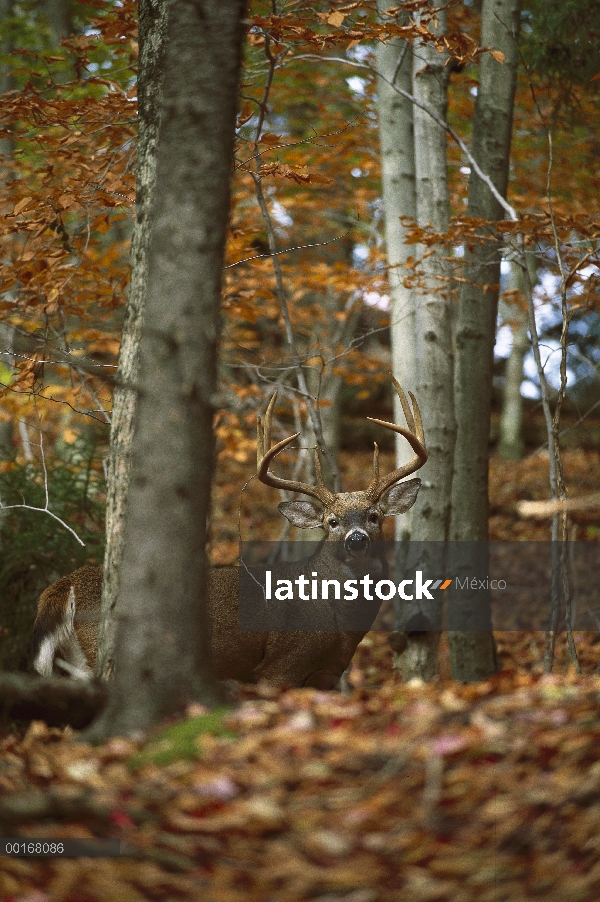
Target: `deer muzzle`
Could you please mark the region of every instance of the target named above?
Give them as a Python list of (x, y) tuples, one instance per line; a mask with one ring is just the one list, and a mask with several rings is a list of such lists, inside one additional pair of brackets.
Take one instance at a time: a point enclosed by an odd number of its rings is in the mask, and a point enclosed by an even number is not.
[(371, 543), (369, 535), (363, 529), (354, 529), (348, 533), (344, 541), (344, 546), (347, 553), (354, 555), (362, 555), (369, 550)]

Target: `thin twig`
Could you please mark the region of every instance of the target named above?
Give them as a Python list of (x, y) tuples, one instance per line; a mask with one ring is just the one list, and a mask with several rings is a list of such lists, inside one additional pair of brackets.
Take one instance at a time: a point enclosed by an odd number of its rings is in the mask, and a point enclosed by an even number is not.
[(274, 253), (265, 253), (255, 255), (225, 266), (224, 269), (228, 269), (257, 259), (265, 259), (289, 253), (296, 250), (321, 247), (329, 245), (333, 243), (344, 239), (350, 233), (351, 228), (345, 233), (335, 238), (323, 242), (301, 245), (297, 245), (287, 248), (279, 250)]

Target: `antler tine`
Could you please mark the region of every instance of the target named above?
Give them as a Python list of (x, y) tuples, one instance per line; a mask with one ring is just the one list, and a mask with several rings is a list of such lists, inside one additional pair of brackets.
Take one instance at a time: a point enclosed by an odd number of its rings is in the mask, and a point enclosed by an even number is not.
[(416, 434), (423, 446), (425, 446), (424, 432), (420, 410), (416, 399), (413, 393), (409, 391), (409, 395), (412, 401), (414, 410), (414, 417), (416, 422), (416, 426), (415, 430)]
[(373, 467), (373, 480), (378, 482), (379, 478), (379, 450), (377, 442), (374, 442)]
[(366, 492), (375, 500), (381, 496), (386, 490), (406, 476), (414, 472), (424, 465), (428, 458), (428, 454), (425, 443), (424, 433), (419, 406), (413, 393), (409, 391), (413, 407), (412, 411), (401, 387), (396, 379), (392, 376), (407, 422), (408, 429), (396, 424), (370, 417), (366, 418), (383, 427), (398, 433), (405, 437), (415, 453), (411, 461), (394, 470), (385, 477), (380, 478), (374, 462), (374, 477)]
[(327, 492), (329, 491), (326, 486), (324, 482), (321, 465), (318, 446), (315, 446), (314, 451), (314, 464), (315, 474), (317, 482), (317, 486), (320, 490), (323, 489)]
[[(401, 386), (394, 376), (392, 375), (392, 380), (396, 388), (408, 426), (410, 431), (414, 433), (415, 431), (415, 420), (403, 390)], [(414, 396), (409, 392), (414, 404), (415, 403)]]
[(285, 479), (276, 476), (269, 471), (270, 465), (274, 458), (286, 447), (299, 436), (299, 432), (285, 438), (271, 448), (271, 425), (273, 412), (278, 393), (275, 391), (266, 410), (264, 418), (257, 417), (257, 477), (264, 484), (276, 488), (297, 492), (311, 496), (324, 503), (333, 497), (325, 485), (320, 468), (320, 462), (316, 462), (317, 486)]
[(259, 470), (266, 452), (269, 450), (271, 442), (271, 425), (273, 409), (277, 399), (278, 393), (276, 389), (267, 407), (264, 418), (257, 416), (257, 470)]

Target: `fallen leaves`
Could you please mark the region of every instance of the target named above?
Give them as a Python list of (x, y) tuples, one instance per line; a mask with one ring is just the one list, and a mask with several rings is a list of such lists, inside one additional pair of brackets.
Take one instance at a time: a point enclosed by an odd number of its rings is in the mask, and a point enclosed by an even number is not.
[[(33, 723), (24, 737), (9, 735), (0, 742), (1, 816), (5, 834), (26, 837), (114, 836), (122, 839), (122, 857), (109, 860), (4, 859), (0, 879), (1, 902), (181, 899), (298, 902), (385, 902), (457, 899), (476, 902), (530, 898), (594, 900), (600, 890), (600, 677), (559, 674), (541, 677), (531, 671), (541, 645), (528, 643), (528, 661), (520, 654), (528, 634), (501, 634), (498, 639), (504, 671), (480, 685), (464, 686), (451, 683), (400, 685), (394, 681), (384, 635), (371, 634), (357, 652), (357, 667), (378, 669), (379, 687), (355, 689), (349, 696), (311, 690), (275, 690), (270, 685), (240, 688), (238, 708), (205, 715), (194, 709), (191, 717), (158, 733), (143, 746), (117, 738), (98, 748), (74, 741), (74, 734)], [(170, 744), (168, 764), (155, 757), (166, 736)]]

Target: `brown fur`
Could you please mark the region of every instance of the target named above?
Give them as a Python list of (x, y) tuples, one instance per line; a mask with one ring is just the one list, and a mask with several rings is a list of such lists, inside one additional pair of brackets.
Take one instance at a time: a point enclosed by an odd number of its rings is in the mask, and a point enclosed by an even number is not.
[[(86, 565), (73, 573), (58, 580), (41, 594), (38, 604), (38, 613), (34, 624), (33, 647), (36, 669), (49, 675), (47, 665), (44, 671), (39, 658), (45, 640), (50, 636), (60, 634), (57, 639), (54, 657), (65, 658), (70, 663), (76, 663), (70, 660), (69, 648), (73, 649), (73, 638), (77, 642), (90, 670), (93, 671), (96, 663), (99, 607), (101, 598), (102, 576), (101, 568), (90, 565)], [(71, 631), (67, 616), (69, 596), (72, 588), (75, 594), (75, 614)]]
[[(253, 682), (263, 679), (300, 686), (307, 685), (325, 689), (332, 688), (337, 684), (364, 633), (304, 632), (277, 632), (241, 631), (239, 627), (238, 566), (211, 568), (209, 576), (208, 615), (211, 637), (211, 650), (217, 678)], [(51, 585), (41, 594), (34, 629), (34, 655), (38, 654), (43, 640), (54, 632), (64, 620), (70, 589), (74, 588), (76, 601), (74, 628), (77, 639), (92, 672), (96, 666), (98, 625), (101, 596), (102, 568), (87, 565)], [(63, 648), (59, 643), (55, 653), (60, 657)]]

